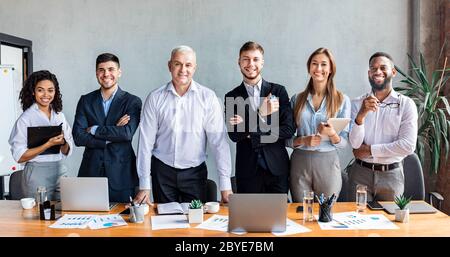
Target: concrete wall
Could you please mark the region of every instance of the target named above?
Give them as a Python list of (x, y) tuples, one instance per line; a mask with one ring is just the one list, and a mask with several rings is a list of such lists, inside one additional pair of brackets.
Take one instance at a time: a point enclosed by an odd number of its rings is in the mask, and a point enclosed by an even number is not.
[[(367, 79), (368, 58), (374, 51), (385, 51), (392, 54), (398, 65), (406, 70), (406, 55), (409, 45), (409, 0), (348, 0), (344, 1), (330, 0), (315, 1), (299, 0), (272, 1), (266, 0), (230, 0), (226, 1), (212, 0), (132, 0), (128, 1), (112, 0), (83, 1), (77, 0), (45, 0), (37, 1), (15, 0), (1, 0), (0, 5), (0, 32), (32, 40), (34, 49), (34, 70), (49, 69), (58, 76), (63, 94), (64, 112), (72, 125), (76, 105), (80, 95), (98, 88), (95, 76), (95, 59), (98, 54), (106, 51), (116, 53), (121, 60), (123, 74), (120, 84), (122, 88), (145, 99), (148, 93), (170, 79), (166, 66), (170, 51), (175, 45), (188, 44), (198, 51), (198, 67), (195, 80), (215, 90), (216, 94), (222, 99), (224, 94), (240, 83), (242, 79), (237, 64), (238, 49), (247, 40), (255, 40), (262, 44), (266, 50), (265, 59), (264, 78), (285, 85), (290, 95), (304, 89), (307, 80), (306, 61), (310, 53), (320, 46), (328, 47), (333, 51), (337, 62), (337, 87), (352, 98), (369, 90)], [(67, 163), (71, 174), (76, 175), (84, 148), (77, 148)], [(343, 168), (350, 159), (350, 149), (341, 152)], [(211, 178), (216, 179), (213, 157), (208, 163)]]

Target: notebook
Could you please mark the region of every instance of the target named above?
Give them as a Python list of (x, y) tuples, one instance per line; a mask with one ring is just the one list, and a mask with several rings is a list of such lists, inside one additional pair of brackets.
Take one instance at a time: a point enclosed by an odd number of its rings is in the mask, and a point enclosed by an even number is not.
[[(44, 144), (45, 143), (51, 138), (60, 135), (62, 132), (62, 124), (58, 126), (46, 126), (28, 127), (27, 130), (27, 148), (34, 148)], [(39, 155), (54, 154), (58, 154), (60, 151), (61, 145), (56, 145), (47, 149)]]
[(182, 203), (174, 202), (171, 202), (167, 203), (161, 203), (157, 204), (157, 208), (158, 214), (187, 214), (188, 212), (190, 202), (189, 204), (188, 202)]
[[(412, 202), (408, 204), (409, 211), (411, 214), (414, 213), (436, 213), (437, 211), (434, 207), (425, 202)], [(396, 204), (391, 202), (379, 202), (383, 207), (386, 212), (390, 214), (394, 214), (396, 209), (398, 208)]]

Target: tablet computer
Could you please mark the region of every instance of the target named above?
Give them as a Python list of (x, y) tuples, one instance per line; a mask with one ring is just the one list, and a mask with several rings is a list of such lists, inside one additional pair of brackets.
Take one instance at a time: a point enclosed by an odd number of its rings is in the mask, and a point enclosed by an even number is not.
[[(327, 121), (327, 123), (332, 125), (337, 134), (338, 134), (347, 127), (351, 120), (350, 118), (329, 118)], [(324, 135), (321, 135), (323, 141), (328, 141), (330, 140), (328, 136)]]

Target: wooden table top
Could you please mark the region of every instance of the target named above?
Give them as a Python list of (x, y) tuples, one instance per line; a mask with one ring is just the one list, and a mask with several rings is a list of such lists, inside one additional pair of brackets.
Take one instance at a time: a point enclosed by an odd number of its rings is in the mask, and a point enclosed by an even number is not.
[[(0, 200), (0, 236), (25, 237), (65, 237), (69, 236), (94, 237), (244, 237), (248, 236), (255, 237), (273, 237), (274, 235), (270, 233), (248, 233), (244, 235), (237, 235), (225, 232), (205, 230), (193, 228), (185, 229), (180, 229), (158, 230), (152, 231), (151, 226), (151, 216), (155, 215), (155, 211), (152, 207), (149, 214), (145, 216), (144, 223), (128, 223), (128, 226), (123, 226), (97, 230), (85, 229), (57, 229), (48, 227), (56, 221), (43, 221), (39, 220), (37, 207), (29, 210), (22, 209), (19, 201)], [(409, 223), (395, 223), (400, 229), (388, 230), (321, 230), (317, 222), (303, 222), (302, 213), (296, 213), (296, 207), (302, 204), (293, 203), (288, 205), (288, 218), (312, 230), (311, 232), (291, 235), (295, 237), (374, 237), (433, 236), (450, 236), (450, 217), (442, 212), (438, 212), (433, 214), (411, 214)], [(339, 212), (354, 211), (356, 207), (354, 203), (343, 203), (337, 202), (333, 208), (334, 213)], [(394, 221), (394, 215), (390, 215), (382, 211), (374, 211), (367, 209), (364, 213), (371, 214), (384, 214), (389, 220)], [(111, 210), (110, 214), (119, 213), (125, 208), (123, 204), (115, 207)], [(222, 205), (220, 211), (216, 214), (228, 215), (228, 208)], [(208, 219), (213, 214), (205, 214), (204, 220)], [(318, 206), (316, 203), (314, 213), (318, 214)], [(127, 215), (123, 215), (125, 221), (129, 221)], [(97, 214), (108, 214), (108, 212), (98, 212)], [(77, 212), (64, 212), (63, 213), (73, 214)]]

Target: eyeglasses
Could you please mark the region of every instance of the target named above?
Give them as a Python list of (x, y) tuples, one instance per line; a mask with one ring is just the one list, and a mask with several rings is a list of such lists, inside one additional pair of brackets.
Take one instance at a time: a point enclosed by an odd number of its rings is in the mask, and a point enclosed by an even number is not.
[(380, 108), (390, 107), (388, 108), (393, 109), (399, 108), (400, 104), (401, 103), (387, 103), (381, 102), (379, 105)]

